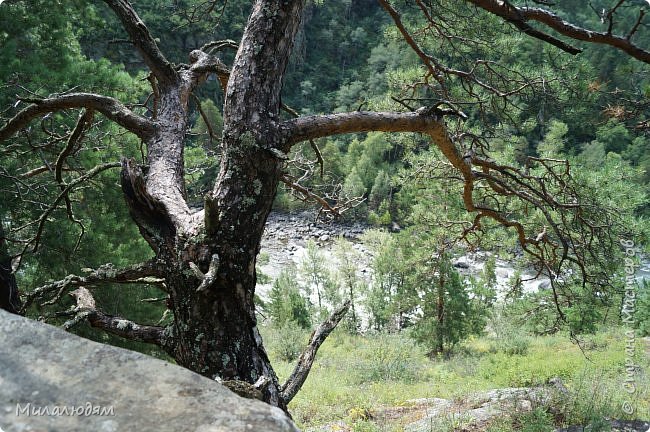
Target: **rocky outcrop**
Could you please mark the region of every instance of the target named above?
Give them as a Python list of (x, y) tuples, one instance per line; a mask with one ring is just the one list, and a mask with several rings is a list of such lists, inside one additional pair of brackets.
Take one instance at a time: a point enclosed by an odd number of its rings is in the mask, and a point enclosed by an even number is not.
[(421, 419), (406, 426), (404, 430), (408, 432), (424, 432), (442, 428), (443, 424), (454, 423), (462, 424), (470, 430), (478, 430), (493, 419), (514, 412), (530, 412), (534, 407), (548, 404), (552, 396), (552, 389), (543, 387), (535, 388), (504, 388), (473, 394), (462, 400), (453, 402), (445, 399), (425, 399), (418, 403), (425, 406), (425, 416)]
[(6, 432), (77, 431), (119, 432), (126, 431), (151, 432), (170, 431), (215, 432), (257, 431), (299, 431), (281, 410), (258, 401), (241, 398), (216, 382), (185, 369), (142, 354), (86, 340), (49, 325), (36, 322), (0, 310), (0, 429)]

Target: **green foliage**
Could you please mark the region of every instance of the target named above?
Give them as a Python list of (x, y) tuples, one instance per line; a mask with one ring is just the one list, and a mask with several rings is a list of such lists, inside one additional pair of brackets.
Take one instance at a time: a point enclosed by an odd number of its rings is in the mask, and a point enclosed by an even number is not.
[(543, 141), (538, 144), (537, 151), (541, 157), (554, 158), (564, 153), (566, 141), (566, 136), (569, 131), (568, 127), (566, 124), (556, 120), (551, 120), (548, 125), (548, 130), (545, 135)]
[(443, 353), (471, 335), (481, 333), (485, 324), (482, 315), (488, 313), (476, 296), (471, 300), (468, 288), (463, 282), (459, 274), (451, 264), (449, 257), (445, 251), (441, 251), (436, 257), (426, 261), (416, 261), (415, 278), (413, 282), (419, 287), (423, 297), (421, 305), (422, 311), (422, 317), (415, 322), (412, 334), (417, 341), (424, 346), (433, 354)]
[[(364, 190), (369, 192), (376, 182), (378, 175), (384, 166), (384, 172), (387, 165), (385, 161), (386, 153), (393, 148), (385, 134), (374, 132), (368, 134), (365, 140), (353, 140), (348, 149), (348, 158), (347, 165), (349, 171), (355, 170), (364, 186)], [(379, 183), (389, 183), (389, 179), (381, 179)], [(388, 186), (379, 185), (388, 189)]]
[(344, 319), (342, 326), (352, 333), (360, 331), (361, 321), (359, 314), (359, 298), (362, 292), (366, 290), (365, 283), (360, 278), (357, 273), (357, 268), (360, 257), (358, 252), (355, 251), (350, 242), (342, 238), (336, 240), (335, 254), (338, 261), (338, 274), (343, 296), (346, 300), (350, 300), (351, 303), (349, 311)]
[(391, 225), (392, 217), (390, 211), (390, 206), (387, 200), (383, 200), (380, 205), (376, 212), (374, 211), (370, 211), (368, 217), (368, 222), (372, 225), (376, 226), (383, 227)]
[(341, 299), (338, 284), (327, 267), (323, 256), (315, 242), (312, 240), (307, 241), (307, 249), (306, 254), (300, 265), (301, 274), (307, 282), (306, 292), (317, 297), (317, 316), (322, 317), (327, 315), (329, 311), (328, 305), (335, 306), (341, 303)]
[(469, 318), (472, 322), (471, 327), (473, 331), (478, 333), (482, 332), (486, 325), (486, 321), (490, 315), (497, 298), (496, 255), (490, 255), (485, 263), (478, 280), (471, 278), (469, 282), (471, 295), (472, 296), (471, 303), (473, 306), (473, 312)]
[(305, 347), (307, 342), (308, 333), (295, 321), (285, 321), (282, 325), (274, 326), (272, 335), (266, 339), (270, 352), (280, 360), (288, 362), (292, 362), (297, 359), (300, 354)]
[(369, 199), (369, 208), (373, 210), (377, 210), (381, 204), (390, 198), (391, 192), (391, 183), (389, 175), (385, 171), (380, 170), (375, 178), (374, 183), (370, 192)]
[[(361, 413), (388, 407), (412, 408), (412, 399), (437, 397), (448, 399), (465, 400), (471, 394), (495, 388), (546, 385), (551, 378), (560, 377), (570, 392), (570, 398), (552, 400), (549, 405), (532, 406), (533, 412), (508, 412), (485, 427), (492, 432), (510, 432), (529, 425), (547, 426), (548, 412), (558, 413), (552, 419), (555, 428), (594, 423), (605, 418), (625, 418), (620, 406), (629, 396), (621, 385), (621, 368), (624, 362), (625, 342), (622, 328), (613, 328), (590, 337), (581, 347), (571, 342), (566, 335), (531, 337), (527, 353), (512, 356), (501, 352), (491, 352), (492, 335), (468, 339), (452, 358), (439, 357), (430, 361), (422, 348), (414, 347), (405, 333), (386, 335), (384, 340), (373, 335), (354, 335), (336, 330), (322, 347), (309, 379), (289, 407), (299, 426), (305, 428), (328, 424), (340, 420), (351, 422), (350, 413), (353, 409)], [(639, 381), (633, 403), (637, 413), (648, 412), (650, 398), (650, 383), (647, 374), (636, 375)], [(406, 416), (389, 421), (383, 415), (373, 419), (356, 421), (374, 424), (384, 430), (401, 430), (412, 417)], [(286, 362), (275, 363), (281, 382), (292, 371), (293, 365)], [(367, 379), (375, 375), (399, 376), (404, 371), (400, 378), (386, 381)], [(643, 369), (650, 366), (646, 357), (640, 356), (638, 365)], [(402, 352), (394, 352), (393, 346), (400, 346)], [(375, 360), (376, 355), (384, 356), (382, 362)], [(367, 374), (363, 367), (376, 371)], [(273, 338), (265, 333), (265, 340)], [(386, 354), (377, 354), (387, 349)]]
[(631, 144), (632, 138), (625, 125), (612, 118), (604, 125), (597, 129), (596, 134), (596, 140), (603, 144), (606, 152), (615, 152), (619, 154)]
[(590, 293), (587, 293), (574, 300), (574, 304), (566, 308), (566, 319), (569, 330), (574, 334), (595, 333), (602, 318), (604, 310), (599, 303), (599, 299)]
[[(0, 78), (4, 85), (0, 87), (0, 104), (14, 108), (3, 112), (1, 123), (27, 104), (15, 104), (15, 95), (41, 97), (69, 91), (99, 93), (136, 102), (145, 96), (146, 82), (125, 72), (123, 66), (98, 57), (90, 58), (85, 55), (80, 39), (97, 15), (96, 6), (73, 0), (63, 0), (53, 9), (51, 3), (42, 1), (11, 1), (0, 5)], [(84, 227), (70, 221), (64, 209), (54, 210), (46, 222), (38, 252), (24, 260), (17, 279), (21, 290), (25, 292), (50, 280), (58, 280), (71, 273), (82, 274), (81, 268), (96, 268), (108, 262), (120, 267), (147, 260), (152, 253), (131, 221), (120, 189), (118, 172), (110, 169), (72, 192), (70, 196), (75, 217)], [(31, 146), (38, 146), (38, 151), (31, 150), (23, 135), (18, 136), (11, 142), (17, 150), (0, 153), (0, 166), (18, 175), (48, 163), (51, 167), (65, 144), (65, 140), (51, 138), (66, 135), (75, 124), (79, 113), (71, 111), (52, 115), (42, 126), (31, 127)], [(13, 229), (41, 216), (46, 204), (52, 203), (58, 194), (52, 173), (48, 171), (40, 176), (23, 180), (19, 187), (7, 177), (0, 178), (0, 219), (10, 218)], [(115, 139), (123, 130), (104, 121), (99, 127), (86, 130), (85, 139), (93, 145), (82, 145), (67, 159), (67, 165), (75, 170), (64, 171), (63, 180), (69, 182), (85, 171), (101, 163), (119, 161), (119, 157), (141, 157), (139, 140), (126, 136)], [(156, 324), (161, 320), (165, 307), (163, 302), (142, 302), (147, 298), (165, 298), (159, 288), (140, 285), (129, 286), (109, 286), (97, 287), (94, 292), (98, 307), (110, 314), (126, 316), (142, 324)], [(128, 342), (81, 325), (74, 331), (89, 338), (165, 357), (149, 345)], [(34, 306), (27, 313), (32, 316), (48, 316), (55, 308)], [(66, 296), (56, 310), (72, 305), (72, 299)], [(28, 199), (22, 193), (22, 189), (40, 192)], [(33, 235), (34, 231), (29, 229), (20, 234)], [(61, 319), (52, 319), (52, 323), (63, 323)]]
[(311, 318), (307, 300), (301, 294), (300, 288), (297, 282), (297, 276), (294, 268), (289, 267), (282, 270), (278, 277), (274, 282), (271, 290), (269, 294), (270, 300), (268, 306), (268, 311), (274, 325), (279, 328), (286, 327), (288, 332), (294, 325), (303, 328), (309, 328), (311, 325)]
[(358, 360), (352, 366), (355, 376), (355, 382), (359, 383), (392, 381), (411, 382), (419, 376), (418, 363), (415, 359), (420, 355), (419, 350), (408, 340), (395, 335), (377, 334), (370, 337), (374, 340), (365, 347), (361, 347), (357, 350)]
[(406, 324), (407, 315), (413, 308), (413, 297), (409, 295), (408, 288), (406, 284), (406, 276), (408, 269), (401, 245), (399, 245), (397, 238), (384, 231), (376, 230), (365, 231), (363, 241), (369, 246), (373, 253), (373, 259), (371, 264), (373, 280), (366, 295), (366, 308), (370, 315), (370, 326), (376, 330), (401, 330)]
[(490, 324), (490, 329), (492, 333), (490, 340), (490, 352), (500, 352), (510, 356), (515, 355), (526, 355), (531, 345), (531, 338), (517, 316), (508, 316), (504, 311), (505, 307), (494, 311)]
[[(461, 188), (435, 148), (427, 148), (427, 140), (413, 134), (391, 135), (371, 133), (318, 141), (325, 163), (324, 177), (311, 179), (308, 186), (342, 183), (340, 199), (367, 197), (367, 203), (345, 214), (349, 217), (368, 220), (379, 227), (395, 221), (408, 228), (405, 236), (397, 237), (375, 231), (364, 238), (372, 250), (373, 283), (367, 287), (358, 276), (349, 244), (340, 244), (338, 278), (334, 277), (312, 242), (300, 271), (308, 282), (307, 291), (317, 297), (320, 316), (349, 297), (355, 306), (366, 306), (374, 330), (401, 330), (412, 326), (412, 334), (431, 351), (447, 349), (490, 326), (489, 352), (494, 364), (481, 363), (476, 369), (495, 374), (489, 384), (518, 385), (541, 382), (534, 369), (518, 363), (530, 360), (541, 369), (538, 376), (569, 375), (579, 362), (573, 358), (552, 366), (541, 365), (541, 351), (530, 334), (569, 331), (575, 334), (593, 334), (605, 320), (613, 320), (620, 296), (568, 282), (561, 293), (566, 322), (558, 322), (551, 290), (523, 295), (519, 278), (513, 280), (513, 292), (502, 315), (491, 314), (495, 301), (495, 264), (492, 257), (477, 280), (464, 281), (451, 265), (452, 241), (471, 220), (463, 206)], [(449, 98), (463, 100), (468, 119), (463, 127), (479, 136), (489, 136), (494, 160), (522, 166), (527, 155), (569, 159), (577, 188), (596, 212), (605, 203), (622, 215), (620, 226), (611, 227), (612, 236), (640, 233), (647, 242), (647, 222), (633, 217), (649, 214), (650, 138), (628, 126), (637, 120), (614, 115), (611, 92), (635, 92), (648, 98), (649, 76), (640, 64), (603, 47), (590, 48), (575, 61), (540, 42), (508, 31), (497, 17), (480, 13), (477, 20), (468, 20), (461, 2), (441, 1), (441, 10), (461, 43), (450, 44), (447, 39), (428, 37), (429, 32), (412, 32), (427, 53), (433, 53), (450, 67), (472, 69), (477, 59), (496, 66), (506, 84), (516, 86), (519, 79), (530, 84), (543, 75), (544, 92), (521, 93), (514, 105), (478, 86), (470, 96), (457, 78), (449, 79)], [(13, 0), (0, 4), (0, 82), (0, 105), (13, 106), (15, 94), (45, 96), (71, 90), (103, 93), (133, 104), (138, 113), (151, 115), (138, 106), (149, 94), (141, 60), (128, 44), (106, 42), (125, 38), (117, 18), (105, 6), (76, 0), (60, 0), (53, 9), (50, 2)], [(437, 98), (432, 86), (422, 86), (423, 67), (395, 29), (386, 27), (390, 19), (375, 1), (327, 0), (308, 3), (285, 82), (282, 99), (303, 114), (347, 110), (402, 110), (390, 97), (403, 97), (407, 88), (424, 104)], [(85, 225), (85, 234), (77, 246), (81, 229), (59, 208), (47, 220), (40, 250), (24, 264), (18, 276), (23, 290), (108, 262), (120, 267), (148, 259), (153, 253), (139, 235), (124, 205), (117, 171), (108, 171), (71, 195), (75, 214)], [(33, 143), (19, 135), (0, 156), (0, 218), (15, 228), (41, 216), (44, 203), (52, 202), (58, 192), (49, 172), (28, 186), (39, 194), (32, 202), (17, 200), (21, 192), (4, 172), (20, 174), (56, 160), (64, 142), (50, 137), (69, 132), (78, 114), (64, 111), (33, 127)], [(224, 2), (224, 11), (213, 10), (205, 20), (189, 24), (192, 8), (201, 7), (201, 0), (166, 2), (140, 0), (135, 6), (170, 60), (184, 63), (188, 53), (209, 40), (241, 36), (250, 2)], [(275, 353), (286, 361), (295, 358), (311, 320), (311, 308), (298, 283), (295, 269), (286, 269), (273, 284), (269, 308), (279, 344)], [(217, 174), (219, 159), (205, 120), (194, 111), (184, 151), (189, 202), (198, 207)], [(397, 336), (362, 349), (367, 375), (355, 368), (356, 380), (375, 385), (383, 378), (410, 383), (430, 365), (419, 352), (409, 358), (387, 346), (392, 343), (406, 352), (413, 348)], [(139, 140), (125, 136), (120, 128), (104, 123), (87, 132), (87, 143), (69, 162), (76, 171), (64, 173), (66, 183), (96, 165), (128, 156), (144, 162)], [(137, 287), (107, 286), (94, 291), (101, 309), (143, 323), (158, 324), (165, 310), (163, 302), (128, 302), (124, 300), (166, 296), (155, 287)], [(196, 93), (216, 137), (222, 133), (221, 89), (214, 80)], [(484, 220), (481, 248), (513, 253), (514, 237)], [(599, 28), (598, 17), (576, 0), (556, 4), (562, 13)], [(638, 291), (637, 317), (640, 334), (650, 335), (650, 295), (646, 286)], [(503, 205), (509, 215), (543, 226), (543, 214)], [(407, 2), (399, 5), (407, 26), (423, 25), (420, 12)], [(443, 385), (476, 385), (470, 377), (448, 378), (454, 373), (434, 371), (443, 375)], [(288, 210), (302, 207), (280, 190), (275, 205)], [(620, 8), (616, 19), (630, 29), (636, 18), (628, 8)], [(360, 329), (359, 313), (349, 313), (343, 326), (354, 333)], [(489, 84), (494, 82), (494, 69), (476, 67), (478, 78)], [(547, 421), (543, 412), (534, 412), (527, 422), (543, 425)], [(110, 338), (83, 327), (78, 332), (99, 340)], [(615, 274), (618, 251), (607, 251), (611, 256), (610, 274)], [(52, 309), (36, 307), (29, 311), (32, 316), (48, 315)], [(350, 399), (367, 395), (343, 396), (333, 390), (322, 397)], [(22, 103), (1, 114), (3, 120), (26, 105)], [(642, 31), (634, 39), (641, 46), (650, 40)], [(223, 59), (230, 65), (233, 53), (223, 52)], [(491, 108), (486, 116), (475, 103)], [(639, 109), (638, 116), (647, 118), (647, 110)], [(38, 128), (52, 128), (52, 136)]]
[[(342, 187), (340, 199), (344, 202), (357, 198), (364, 197), (366, 193), (366, 189), (364, 184), (355, 167), (353, 168), (345, 179)], [(362, 215), (365, 211), (365, 203), (361, 206), (358, 206), (347, 213), (355, 215)]]
[(553, 418), (551, 414), (542, 407), (538, 407), (530, 412), (522, 413), (516, 416), (515, 421), (521, 427), (516, 427), (517, 430), (521, 430), (523, 432), (550, 432), (555, 430)]
[(636, 308), (635, 313), (635, 318), (638, 328), (639, 333), (643, 336), (650, 336), (650, 283), (648, 280), (644, 280), (642, 284), (638, 287)]

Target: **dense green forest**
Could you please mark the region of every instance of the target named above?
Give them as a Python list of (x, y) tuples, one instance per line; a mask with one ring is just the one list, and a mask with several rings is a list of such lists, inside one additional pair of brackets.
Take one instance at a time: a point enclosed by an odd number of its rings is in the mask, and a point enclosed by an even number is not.
[[(559, 197), (579, 197), (586, 211), (566, 218), (553, 208), (552, 217), (563, 221), (570, 238), (588, 238), (596, 252), (582, 249), (584, 261), (558, 276), (521, 248), (515, 228), (486, 218), (479, 223), (463, 202), (463, 182), (425, 134), (368, 132), (319, 138), (293, 146), (273, 206), (274, 212), (297, 214), (308, 210), (330, 224), (365, 224), (368, 230), (353, 242), (364, 245), (365, 259), (346, 238), (333, 241), (326, 252), (309, 242), (301, 265), (284, 269), (277, 278), (258, 273), (258, 282), (272, 287), (256, 296), (258, 315), (271, 356), (279, 362), (278, 374), (287, 376), (311, 329), (349, 299), (352, 306), (318, 359), (324, 362), (313, 383), (333, 389), (323, 397), (315, 387), (306, 387), (289, 407), (304, 426), (344, 419), (352, 431), (379, 430), (368, 414), (376, 404), (396, 404), (409, 398), (462, 396), (458, 383), (467, 382), (466, 390), (540, 385), (557, 375), (580, 390), (564, 418), (540, 409), (495, 426), (493, 430), (553, 430), (547, 427), (627, 415), (620, 410), (621, 389), (591, 412), (585, 401), (625, 374), (619, 338), (625, 326), (626, 246), (636, 267), (648, 251), (650, 206), (650, 66), (608, 46), (590, 44), (576, 57), (523, 33), (494, 15), (456, 1), (423, 2), (436, 13), (437, 28), (420, 10), (421, 2), (392, 2), (419, 47), (444, 63), (476, 74), (472, 84), (455, 75), (444, 76), (444, 93), (381, 4), (373, 0), (312, 0), (306, 4), (282, 87), (283, 119), (314, 114), (371, 111), (415, 112), (421, 105), (447, 110), (446, 125), (464, 152), (489, 152), (492, 163), (550, 181), (544, 193)], [(104, 273), (148, 260), (154, 254), (133, 223), (120, 186), (119, 160), (126, 156), (146, 165), (147, 155), (141, 140), (100, 116), (75, 141), (71, 137), (84, 114), (69, 110), (48, 114), (0, 145), (0, 220), (6, 236), (0, 254), (18, 257), (16, 276), (27, 316), (66, 326), (82, 336), (173, 360), (164, 350), (102, 332), (78, 321), (68, 284), (50, 284), (103, 267)], [(0, 7), (0, 124), (37, 98), (83, 91), (136, 102), (129, 108), (145, 116), (155, 116), (150, 84), (153, 78), (127, 38), (117, 17), (103, 4), (66, 0), (56, 2), (7, 0)], [(171, 63), (186, 63), (188, 54), (211, 41), (228, 39), (219, 53), (225, 65), (231, 65), (251, 9), (250, 1), (140, 0), (132, 4)], [(191, 208), (201, 208), (221, 167), (224, 90), (214, 74), (190, 97), (191, 114), (184, 145), (186, 193)], [(99, 284), (91, 290), (103, 312), (145, 324), (166, 326), (172, 319), (160, 280), (143, 278), (138, 284)], [(545, 211), (479, 189), (477, 199), (520, 221), (543, 241), (554, 236)], [(560, 16), (602, 32), (608, 25), (601, 12), (611, 7), (608, 2), (570, 0), (553, 5)], [(633, 328), (640, 338), (650, 336), (650, 294), (647, 283), (639, 279)], [(624, 33), (637, 22), (638, 10), (648, 5), (638, 0), (616, 10), (615, 32)], [(455, 264), (460, 256), (479, 251), (487, 257), (480, 273), (468, 277)], [(495, 259), (510, 262), (518, 270), (505, 289), (496, 285)], [(552, 288), (526, 293), (521, 288), (523, 272), (551, 279)], [(565, 352), (564, 365), (522, 371), (522, 364), (540, 365), (551, 350)], [(650, 396), (647, 389), (635, 395), (636, 418), (647, 419)], [(353, 362), (343, 390), (336, 385), (336, 362)], [(636, 45), (650, 48), (650, 33), (644, 23), (633, 35)], [(579, 365), (581, 348), (597, 359), (587, 369)], [(594, 223), (589, 234), (579, 224), (586, 220)], [(357, 396), (371, 389), (377, 398)], [(52, 293), (47, 302), (35, 294)], [(422, 382), (439, 386), (425, 391)]]

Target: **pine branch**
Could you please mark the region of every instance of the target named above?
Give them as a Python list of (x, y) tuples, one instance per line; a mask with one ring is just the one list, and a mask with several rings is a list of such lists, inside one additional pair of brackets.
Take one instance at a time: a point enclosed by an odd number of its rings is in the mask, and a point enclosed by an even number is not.
[(650, 64), (650, 51), (643, 49), (631, 42), (631, 35), (635, 33), (644, 15), (640, 14), (639, 21), (626, 36), (619, 36), (612, 34), (611, 27), (614, 17), (608, 14), (609, 30), (605, 32), (598, 32), (587, 29), (566, 21), (556, 14), (546, 9), (535, 7), (516, 7), (507, 2), (496, 0), (465, 0), (476, 6), (502, 18), (511, 23), (524, 32), (534, 37), (549, 43), (572, 54), (576, 54), (581, 51), (550, 35), (530, 27), (528, 22), (538, 22), (562, 35), (572, 39), (592, 43), (611, 46), (624, 52), (642, 62)]
[(69, 275), (64, 279), (46, 284), (31, 291), (26, 295), (25, 304), (22, 309), (25, 309), (37, 299), (45, 300), (43, 304), (53, 304), (59, 300), (68, 288), (87, 286), (95, 286), (107, 283), (127, 284), (140, 283), (156, 284), (161, 285), (164, 281), (164, 275), (157, 263), (153, 260), (123, 268), (116, 268), (111, 264), (105, 264), (94, 270), (90, 269), (87, 276)]
[(26, 126), (34, 119), (44, 114), (75, 108), (83, 108), (98, 111), (121, 126), (143, 139), (148, 138), (153, 132), (154, 126), (151, 121), (134, 113), (115, 98), (89, 93), (71, 93), (44, 99), (24, 98), (20, 100), (32, 103), (27, 107), (19, 112), (0, 129), (0, 141), (6, 140)]

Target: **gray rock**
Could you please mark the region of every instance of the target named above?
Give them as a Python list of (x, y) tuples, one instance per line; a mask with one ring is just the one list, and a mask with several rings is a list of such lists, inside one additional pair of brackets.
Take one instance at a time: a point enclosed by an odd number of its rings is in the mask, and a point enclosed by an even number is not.
[(177, 431), (208, 432), (249, 431), (299, 431), (281, 410), (257, 401), (241, 398), (216, 382), (185, 369), (142, 354), (86, 340), (55, 327), (10, 314), (0, 309), (0, 429), (6, 432), (49, 431), (136, 431), (140, 432)]
[(470, 266), (469, 259), (465, 256), (463, 256), (453, 261), (452, 265), (456, 268), (468, 269)]
[(404, 431), (409, 432), (426, 432), (441, 429), (443, 425), (452, 422), (462, 423), (468, 426), (482, 424), (502, 415), (516, 411), (521, 412), (531, 411), (533, 407), (542, 405), (550, 401), (551, 393), (548, 389), (540, 387), (538, 388), (506, 388), (492, 390), (471, 395), (465, 399), (456, 403), (442, 399), (423, 399), (421, 403), (427, 406), (426, 415), (421, 419), (405, 426)]
[(421, 419), (405, 426), (405, 432), (426, 432), (435, 430), (439, 426), (439, 422), (455, 417), (456, 413), (453, 412), (453, 402), (449, 400), (438, 398), (423, 398), (409, 401), (407, 401), (416, 405), (425, 407), (425, 416)]

